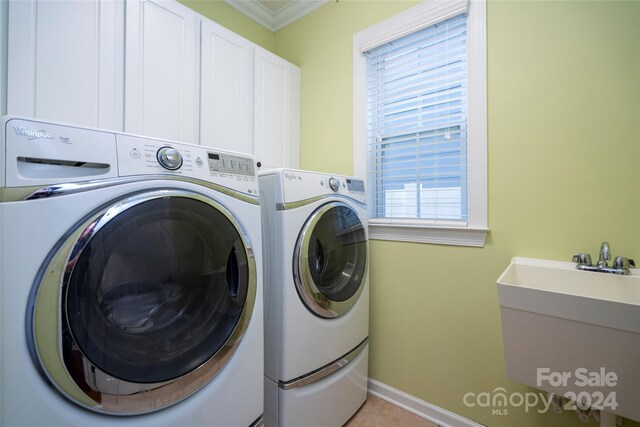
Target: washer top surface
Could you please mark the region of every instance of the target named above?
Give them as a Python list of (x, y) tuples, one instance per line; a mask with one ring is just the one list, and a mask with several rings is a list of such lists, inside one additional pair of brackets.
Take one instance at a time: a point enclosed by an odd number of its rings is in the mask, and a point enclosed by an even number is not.
[(0, 187), (25, 187), (139, 176), (171, 176), (178, 179), (195, 180), (216, 184), (256, 198), (258, 191), (255, 163), (251, 156), (195, 145), (108, 131), (13, 116), (5, 116), (2, 121), (1, 151), (5, 154), (0, 175)]

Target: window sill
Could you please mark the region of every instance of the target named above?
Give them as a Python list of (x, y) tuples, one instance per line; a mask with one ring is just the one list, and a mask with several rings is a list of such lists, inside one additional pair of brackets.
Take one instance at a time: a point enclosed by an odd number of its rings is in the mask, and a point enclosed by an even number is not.
[(370, 222), (368, 228), (370, 240), (381, 240), (407, 242), (439, 244), (446, 245), (478, 247), (484, 247), (486, 236), (490, 229), (485, 228), (447, 227), (428, 226), (413, 224), (378, 224)]

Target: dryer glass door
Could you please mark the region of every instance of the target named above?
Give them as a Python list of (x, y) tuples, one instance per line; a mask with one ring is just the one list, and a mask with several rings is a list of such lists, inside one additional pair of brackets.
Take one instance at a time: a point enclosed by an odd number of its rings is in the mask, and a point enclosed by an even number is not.
[(366, 232), (362, 221), (351, 207), (341, 202), (332, 202), (319, 207), (308, 219), (298, 239), (294, 257), (294, 277), (298, 293), (305, 304), (315, 315), (328, 318), (340, 316), (348, 311), (356, 302), (363, 289), (367, 266), (367, 243)]

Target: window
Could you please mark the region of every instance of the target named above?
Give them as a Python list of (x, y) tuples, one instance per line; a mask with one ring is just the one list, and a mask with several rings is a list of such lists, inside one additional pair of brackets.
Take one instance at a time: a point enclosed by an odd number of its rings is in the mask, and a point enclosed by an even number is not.
[(370, 218), (370, 238), (377, 239), (411, 241), (476, 246), (483, 246), (487, 229), (486, 198), (486, 78), (485, 1), (447, 1), (429, 0), (419, 6), (355, 35), (354, 40), (354, 170), (356, 175), (366, 177)]

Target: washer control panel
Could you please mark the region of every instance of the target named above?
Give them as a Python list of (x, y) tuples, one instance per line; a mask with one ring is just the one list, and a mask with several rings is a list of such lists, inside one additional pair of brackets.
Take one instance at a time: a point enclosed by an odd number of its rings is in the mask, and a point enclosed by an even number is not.
[(178, 150), (169, 146), (166, 146), (159, 149), (156, 155), (157, 159), (161, 166), (168, 170), (177, 170), (182, 166), (183, 160), (182, 156)]
[(179, 143), (174, 142), (123, 134), (116, 134), (116, 141), (118, 156), (118, 176), (169, 174), (182, 176), (215, 183), (230, 188), (252, 195), (257, 196), (258, 192), (257, 180), (254, 161), (252, 157), (196, 145)]
[(246, 176), (255, 176), (255, 169), (253, 159), (247, 157), (225, 153), (217, 152), (207, 152), (209, 170), (213, 173), (217, 173), (236, 174)]

